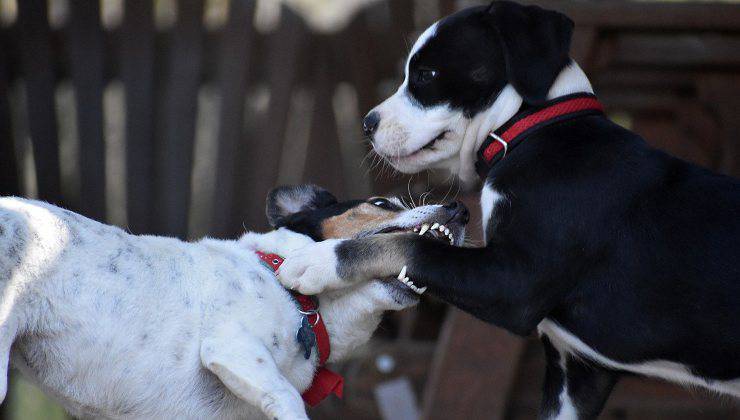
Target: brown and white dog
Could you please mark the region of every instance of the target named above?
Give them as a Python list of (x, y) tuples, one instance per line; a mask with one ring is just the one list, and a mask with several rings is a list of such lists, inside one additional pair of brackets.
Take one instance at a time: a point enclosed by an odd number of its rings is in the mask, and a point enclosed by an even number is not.
[[(310, 386), (320, 363), (317, 348), (297, 341), (296, 333), (305, 318), (296, 299), (278, 283), (272, 270), (262, 264), (256, 252), (285, 254), (319, 240), (334, 238), (362, 238), (391, 232), (410, 231), (425, 224), (449, 220), (450, 235), (456, 243), (463, 239), (465, 209), (457, 204), (406, 208), (396, 199), (377, 198), (340, 202), (324, 189), (309, 185), (277, 188), (268, 197), (267, 213), (274, 230), (267, 233), (247, 233), (237, 240), (205, 239), (192, 243), (164, 237), (136, 236), (44, 202), (0, 197), (0, 401), (6, 396), (8, 362), (62, 404), (75, 418), (264, 419), (307, 419), (301, 394)], [(369, 339), (385, 311), (403, 309), (417, 303), (419, 288), (398, 281), (378, 280), (319, 295), (319, 313), (331, 343), (329, 362), (341, 361)], [(426, 235), (450, 243), (450, 236)]]

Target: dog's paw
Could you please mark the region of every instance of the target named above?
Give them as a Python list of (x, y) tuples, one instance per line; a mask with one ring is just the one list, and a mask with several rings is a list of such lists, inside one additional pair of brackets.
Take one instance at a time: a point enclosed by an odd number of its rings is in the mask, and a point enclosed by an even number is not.
[(308, 295), (314, 295), (328, 289), (340, 288), (344, 283), (337, 273), (337, 263), (336, 248), (343, 240), (332, 239), (311, 244), (287, 254), (285, 259), (278, 271), (278, 277), (280, 281), (286, 288)]

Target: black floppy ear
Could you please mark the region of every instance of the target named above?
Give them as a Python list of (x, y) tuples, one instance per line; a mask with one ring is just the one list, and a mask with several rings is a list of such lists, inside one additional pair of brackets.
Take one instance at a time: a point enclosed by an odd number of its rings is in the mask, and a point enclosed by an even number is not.
[(489, 7), (486, 18), (500, 36), (504, 53), (508, 81), (523, 98), (526, 103), (537, 105), (545, 101), (548, 92), (563, 67), (569, 63), (569, 52), (574, 23), (566, 16), (558, 12), (543, 9), (537, 6), (525, 6), (509, 1), (494, 1)]
[(279, 227), (284, 219), (289, 216), (298, 212), (326, 207), (336, 203), (337, 199), (330, 193), (324, 189), (314, 185), (306, 184), (308, 185), (290, 186), (283, 186), (277, 187), (270, 191), (267, 198), (266, 207), (266, 212), (269, 224), (273, 227)]

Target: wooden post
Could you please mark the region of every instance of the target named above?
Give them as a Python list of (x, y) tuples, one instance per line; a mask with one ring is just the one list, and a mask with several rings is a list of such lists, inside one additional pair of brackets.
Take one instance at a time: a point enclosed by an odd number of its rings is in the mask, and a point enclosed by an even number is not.
[(490, 325), (456, 309), (452, 309), (445, 322), (434, 359), (430, 376), (424, 395), (423, 418), (428, 420), (445, 419), (504, 419), (510, 392), (518, 370), (519, 361), (524, 349), (525, 340)]
[(99, 221), (105, 221), (106, 209), (105, 190), (106, 186), (105, 159), (105, 143), (103, 127), (103, 33), (100, 20), (100, 3), (83, 0), (74, 0), (70, 3), (71, 19), (68, 26), (69, 38), (69, 58), (72, 80), (75, 92), (77, 125), (79, 135), (80, 191), (79, 211), (84, 215)]
[(195, 131), (198, 95), (201, 79), (203, 48), (203, 1), (199, 0), (179, 1), (178, 20), (172, 34), (172, 42), (168, 57), (161, 108), (157, 119), (161, 124), (158, 131), (157, 162), (154, 181), (157, 187), (155, 201), (156, 233), (181, 237), (187, 237)]
[(153, 6), (151, 0), (127, 0), (125, 4), (124, 17), (121, 32), (121, 53), (120, 71), (125, 90), (126, 110), (125, 130), (127, 193), (127, 221), (129, 229), (134, 233), (146, 233), (151, 232), (152, 206), (155, 197), (153, 185), (154, 171), (154, 92), (155, 44)]

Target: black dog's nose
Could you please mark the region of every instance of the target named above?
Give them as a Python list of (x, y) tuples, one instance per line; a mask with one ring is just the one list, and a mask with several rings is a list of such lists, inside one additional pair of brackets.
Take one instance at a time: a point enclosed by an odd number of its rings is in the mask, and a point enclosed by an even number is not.
[(455, 201), (442, 206), (447, 210), (451, 216), (451, 221), (459, 222), (463, 224), (467, 224), (469, 220), (470, 214), (465, 204), (459, 201)]
[(380, 121), (380, 117), (379, 113), (375, 111), (371, 111), (363, 120), (363, 130), (365, 135), (369, 137), (375, 132), (378, 126)]

